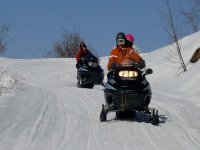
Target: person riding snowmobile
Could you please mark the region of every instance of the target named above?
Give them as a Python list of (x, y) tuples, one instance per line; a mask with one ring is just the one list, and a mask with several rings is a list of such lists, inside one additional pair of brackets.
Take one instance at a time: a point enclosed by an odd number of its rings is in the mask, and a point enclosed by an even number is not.
[(126, 34), (125, 37), (126, 35), (127, 44), (126, 42), (127, 47), (132, 48), (132, 47), (134, 43), (134, 37), (130, 34)]
[(86, 44), (83, 42), (81, 42), (80, 45), (80, 49), (77, 54), (76, 58), (77, 64), (76, 63), (77, 73), (77, 86), (81, 88), (93, 88), (93, 86), (98, 84), (103, 85), (104, 73), (104, 72), (99, 63), (99, 59), (90, 51), (88, 50)]
[[(137, 111), (139, 112), (143, 112), (149, 117), (149, 121), (156, 126), (159, 122), (159, 118), (158, 111), (154, 108), (148, 107), (151, 101), (152, 93), (150, 85), (145, 76), (152, 73), (152, 69), (148, 68), (147, 70), (145, 67), (145, 63), (141, 56), (134, 51), (131, 47), (127, 45), (127, 38), (123, 32), (119, 32), (116, 37), (117, 47), (112, 50), (109, 59), (107, 66), (109, 71), (107, 75), (107, 81), (105, 85), (104, 94), (106, 105), (102, 104), (102, 110), (100, 114), (100, 121), (103, 122), (107, 120), (107, 114), (110, 112), (116, 112), (116, 118), (127, 117), (125, 116), (135, 117)], [(146, 69), (145, 71), (143, 73), (143, 69)]]
[(126, 43), (127, 47), (132, 48), (132, 50), (133, 50), (137, 53), (139, 53), (139, 50), (137, 48), (134, 44), (134, 38), (132, 34), (126, 34), (126, 40), (127, 38)]
[[(132, 47), (130, 47), (130, 42), (128, 46), (127, 42), (129, 40), (129, 36), (127, 41), (126, 35), (122, 32), (118, 32), (116, 36), (116, 41), (117, 47), (112, 50), (111, 52), (107, 66), (107, 68), (109, 72), (107, 77), (110, 78), (110, 77), (112, 73), (116, 69), (117, 65), (133, 63), (136, 63), (138, 65), (138, 69), (140, 69), (143, 73), (145, 70), (146, 65), (144, 60), (143, 59), (139, 54), (134, 51)], [(148, 106), (150, 102), (150, 101), (146, 103), (146, 106)], [(134, 41), (133, 37), (131, 40), (132, 41)]]
[(125, 34), (123, 32), (119, 32), (116, 36), (116, 41), (117, 47), (112, 50), (110, 54), (109, 59), (107, 66), (108, 71), (111, 71), (116, 68), (116, 65), (132, 61), (133, 62), (137, 63), (140, 69), (146, 68), (145, 67), (145, 62), (139, 54), (138, 54), (134, 51), (128, 46), (127, 45), (127, 40)]
[[(83, 63), (81, 58), (82, 58), (87, 55), (92, 55), (92, 53), (88, 50), (87, 45), (83, 42), (81, 42), (79, 46), (80, 49), (79, 50), (77, 53), (76, 58), (76, 63), (77, 61), (76, 67), (79, 68), (80, 64)], [(98, 61), (98, 57), (97, 59), (93, 54), (93, 58), (94, 56)]]

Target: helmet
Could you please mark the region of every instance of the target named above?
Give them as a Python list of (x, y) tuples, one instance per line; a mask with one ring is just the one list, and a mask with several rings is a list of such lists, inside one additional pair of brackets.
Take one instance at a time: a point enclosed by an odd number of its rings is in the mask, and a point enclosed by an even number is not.
[(123, 32), (119, 32), (116, 36), (116, 40), (117, 46), (122, 44), (123, 46), (125, 44), (126, 38), (125, 34)]
[(87, 47), (85, 43), (82, 41), (79, 46), (81, 50), (82, 47)]
[(119, 32), (116, 36), (116, 42), (118, 39), (122, 39), (126, 40), (126, 37), (124, 33), (123, 32)]
[(134, 41), (134, 37), (130, 34), (126, 34), (126, 37), (127, 41), (131, 42), (133, 45)]

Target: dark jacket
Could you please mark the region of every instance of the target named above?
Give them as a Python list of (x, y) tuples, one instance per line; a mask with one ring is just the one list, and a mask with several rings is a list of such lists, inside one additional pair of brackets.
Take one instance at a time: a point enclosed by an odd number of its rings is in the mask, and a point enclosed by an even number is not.
[(82, 49), (81, 49), (77, 52), (76, 59), (77, 64), (81, 63), (81, 58), (87, 55), (90, 55), (96, 58), (97, 57), (93, 56), (91, 52), (87, 49), (88, 50), (84, 53)]

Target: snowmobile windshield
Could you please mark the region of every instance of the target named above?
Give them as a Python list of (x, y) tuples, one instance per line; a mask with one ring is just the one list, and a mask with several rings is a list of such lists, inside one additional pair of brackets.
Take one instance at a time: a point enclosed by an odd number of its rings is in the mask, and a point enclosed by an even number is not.
[(100, 58), (98, 53), (97, 50), (93, 49), (90, 50), (90, 51), (94, 57), (95, 55), (96, 59), (97, 57), (99, 62), (100, 62)]
[(99, 61), (97, 57), (93, 55), (89, 50), (88, 52), (83, 55), (81, 59), (82, 59), (83, 63), (94, 62), (99, 63)]

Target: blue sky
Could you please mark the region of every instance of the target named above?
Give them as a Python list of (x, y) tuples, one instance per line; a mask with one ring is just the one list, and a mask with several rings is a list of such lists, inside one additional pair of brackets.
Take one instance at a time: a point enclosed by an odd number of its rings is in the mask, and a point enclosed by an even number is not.
[[(163, 29), (160, 18), (159, 9), (163, 9), (165, 6), (165, 0), (125, 0), (121, 1), (115, 0), (48, 0), (0, 0), (0, 25), (5, 24), (9, 24), (10, 30), (7, 37), (11, 39), (7, 46), (8, 50), (5, 57), (26, 58), (38, 58), (42, 56), (42, 52), (52, 49), (52, 43), (60, 40), (63, 32), (63, 28), (69, 31), (75, 30), (80, 32), (81, 36), (89, 46), (96, 50), (100, 56), (105, 56), (109, 55), (111, 50), (115, 44), (115, 36), (120, 31), (133, 34), (135, 39), (135, 45), (140, 48), (144, 52), (149, 52), (151, 51), (169, 44), (169, 42), (166, 33)], [(182, 5), (186, 5), (185, 0), (176, 0), (174, 3)]]

